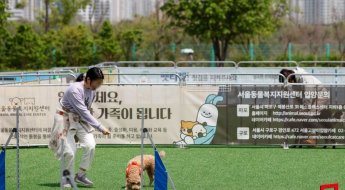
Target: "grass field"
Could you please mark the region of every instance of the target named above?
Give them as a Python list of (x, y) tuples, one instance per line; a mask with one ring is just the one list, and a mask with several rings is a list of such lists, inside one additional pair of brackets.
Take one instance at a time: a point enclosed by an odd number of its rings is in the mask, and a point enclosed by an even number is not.
[[(165, 150), (167, 154), (163, 160), (178, 190), (271, 190), (315, 190), (319, 189), (320, 184), (338, 182), (341, 189), (345, 189), (345, 153), (344, 149), (314, 149), (310, 148), (302, 149), (294, 149), (284, 150), (280, 148), (193, 148), (184, 149), (172, 148), (158, 148), (161, 150)], [(58, 162), (47, 148), (29, 148), (20, 150), (21, 178), (21, 189), (26, 190), (40, 190), (59, 189), (59, 176), (60, 166)], [(93, 167), (87, 175), (94, 181), (95, 185), (93, 189), (109, 190), (114, 189), (122, 189), (124, 185), (125, 170), (127, 161), (134, 156), (140, 154), (140, 149), (131, 147), (97, 147)], [(6, 151), (7, 190), (15, 189), (15, 149), (10, 149)], [(152, 153), (152, 148), (146, 148), (145, 153)], [(82, 150), (78, 150), (78, 163)], [(146, 187), (143, 189), (153, 189), (153, 187)]]

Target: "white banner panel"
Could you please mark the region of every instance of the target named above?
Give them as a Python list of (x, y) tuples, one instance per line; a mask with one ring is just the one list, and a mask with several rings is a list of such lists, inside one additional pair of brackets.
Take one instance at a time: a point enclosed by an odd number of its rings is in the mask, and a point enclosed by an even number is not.
[[(140, 144), (140, 130), (142, 111), (144, 107), (145, 126), (153, 136), (156, 143), (161, 144), (185, 143), (184, 138), (196, 140), (197, 138), (206, 136), (207, 126), (202, 126), (200, 134), (196, 131), (194, 137), (192, 134), (192, 129), (196, 124), (198, 120), (205, 121), (198, 116), (199, 108), (205, 107), (206, 118), (211, 116), (207, 114), (216, 114), (216, 118), (210, 118), (217, 120), (218, 114), (215, 106), (208, 107), (204, 105), (207, 100), (210, 105), (216, 104), (216, 102), (212, 102), (218, 92), (218, 87), (200, 87), (197, 91), (188, 89), (187, 87), (158, 85), (154, 86), (137, 86), (133, 85), (125, 86), (108, 86), (104, 85), (97, 91), (97, 95), (91, 111), (94, 116), (105, 126), (111, 130), (111, 136), (105, 136), (98, 132), (94, 133), (97, 143), (106, 144)], [(47, 144), (49, 139), (54, 116), (59, 99), (62, 97), (67, 86), (7, 86), (0, 89), (0, 143), (4, 144), (16, 123), (15, 112), (16, 107), (20, 107), (20, 145)], [(189, 123), (181, 121), (195, 122), (189, 127), (190, 131), (181, 137), (181, 129), (186, 129)], [(14, 139), (10, 142), (14, 145)], [(199, 144), (204, 144), (202, 140)]]

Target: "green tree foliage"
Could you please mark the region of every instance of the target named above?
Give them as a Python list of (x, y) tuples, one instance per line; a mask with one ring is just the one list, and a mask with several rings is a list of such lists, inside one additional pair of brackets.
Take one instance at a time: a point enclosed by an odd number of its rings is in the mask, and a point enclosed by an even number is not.
[(61, 20), (64, 25), (69, 24), (73, 18), (75, 18), (76, 15), (79, 9), (84, 8), (89, 4), (90, 4), (91, 0), (58, 0), (57, 5), (58, 5), (57, 8), (58, 8), (62, 18)]
[(5, 25), (7, 21), (7, 19), (10, 15), (7, 11), (8, 7), (7, 6), (6, 1), (1, 0), (0, 3), (0, 28), (3, 28)]
[(6, 56), (8, 57), (7, 60), (11, 67), (22, 70), (33, 69), (37, 69), (41, 68), (45, 63), (44, 45), (39, 35), (35, 33), (29, 25), (20, 25), (17, 29), (16, 34), (8, 40), (7, 46), (7, 50), (5, 52)]
[(234, 0), (181, 0), (177, 1), (173, 0), (169, 0), (162, 8), (165, 13), (172, 18), (172, 24), (183, 28), (189, 35), (196, 36), (203, 39), (207, 39), (211, 41), (214, 47), (215, 53), (217, 60), (221, 61), (226, 59), (228, 47), (229, 44), (241, 36), (250, 37), (272, 33), (277, 27), (279, 22), (279, 18), (285, 15), (285, 6), (284, 1), (272, 0), (240, 0), (242, 1)]
[(98, 34), (95, 41), (96, 41), (97, 49), (96, 53), (98, 57), (98, 61), (102, 62), (105, 61), (115, 61), (119, 60), (122, 55), (122, 51), (120, 47), (119, 43), (115, 37), (112, 27), (111, 23), (109, 21), (105, 21), (102, 26), (99, 33)]
[(7, 22), (7, 18), (10, 16), (8, 12), (7, 11), (7, 3), (6, 5), (5, 1), (0, 1), (0, 70), (4, 70), (8, 66), (5, 55), (6, 48), (8, 39), (9, 39), (9, 34), (5, 27)]
[(143, 30), (143, 41), (146, 43), (142, 43), (142, 48), (140, 49), (147, 50), (151, 50), (148, 56), (153, 60), (159, 61), (160, 60), (170, 60), (174, 59), (174, 55), (172, 55), (171, 48), (171, 44), (180, 44), (184, 36), (182, 29), (174, 26), (170, 25), (168, 18), (157, 14), (152, 16), (145, 18), (138, 19), (136, 25), (140, 26)]
[[(38, 21), (39, 21), (44, 27), (47, 23), (51, 30), (52, 29), (58, 29), (62, 28), (66, 25), (73, 24), (73, 22), (77, 17), (77, 13), (79, 9), (85, 9), (85, 8), (89, 3), (90, 5), (91, 0), (43, 0), (48, 4), (49, 10), (47, 15), (45, 10), (40, 12), (39, 13)], [(46, 17), (48, 17), (47, 21)]]
[(93, 54), (92, 55), (93, 42), (93, 38), (89, 30), (84, 26), (81, 25), (77, 26), (65, 26), (60, 32), (61, 48), (62, 56), (59, 62), (58, 66), (71, 66), (90, 65), (92, 64)]
[(47, 62), (45, 66), (43, 67), (48, 68), (60, 66), (68, 66), (68, 65), (64, 59), (63, 44), (61, 37), (62, 36), (60, 32), (55, 30), (51, 30), (43, 35), (42, 34), (42, 39), (45, 45), (45, 49), (44, 51), (47, 56)]
[(120, 44), (124, 57), (126, 61), (131, 61), (133, 56), (133, 52), (132, 50), (133, 46), (137, 47), (141, 47), (140, 46), (143, 40), (143, 34), (142, 30), (138, 29), (140, 27), (131, 25), (131, 22), (127, 21), (125, 21), (121, 23), (116, 27), (116, 37)]

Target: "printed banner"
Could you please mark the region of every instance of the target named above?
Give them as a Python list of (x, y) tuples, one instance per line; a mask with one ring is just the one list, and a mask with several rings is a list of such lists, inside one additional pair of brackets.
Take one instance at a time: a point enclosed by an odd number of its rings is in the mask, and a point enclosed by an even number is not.
[[(111, 136), (105, 136), (98, 132), (94, 133), (97, 143), (106, 144), (140, 144), (140, 132), (142, 113), (144, 107), (144, 112), (145, 126), (154, 137), (156, 143), (161, 144), (171, 144), (182, 140), (180, 136), (180, 130), (184, 127), (187, 129), (188, 122), (183, 121), (196, 121), (199, 107), (204, 104), (206, 97), (210, 94), (218, 93), (218, 87), (205, 87), (205, 90), (197, 91), (189, 91), (185, 88), (178, 86), (164, 86), (160, 85), (152, 86), (110, 86), (104, 85), (97, 91), (95, 101), (90, 112), (105, 126), (109, 128), (111, 132)], [(46, 86), (24, 87), (9, 86), (1, 88), (0, 95), (1, 96), (0, 103), (0, 144), (5, 143), (11, 131), (16, 125), (16, 108), (20, 106), (19, 128), (21, 145), (32, 145), (47, 144), (49, 140), (54, 117), (59, 100), (61, 99), (67, 86)], [(16, 143), (13, 138), (12, 144)], [(187, 135), (193, 134), (188, 132)], [(189, 136), (193, 140), (193, 136)]]
[[(99, 132), (94, 132), (97, 143), (104, 144), (140, 144), (140, 135), (141, 119), (144, 110), (144, 125), (149, 131), (157, 144), (281, 144), (285, 142), (291, 144), (344, 144), (345, 140), (344, 116), (345, 108), (345, 86), (311, 86), (305, 87), (300, 85), (284, 87), (283, 85), (207, 85), (168, 86), (160, 85), (104, 85), (97, 91), (95, 100), (91, 112), (102, 124), (110, 129), (111, 135), (106, 137)], [(34, 145), (47, 144), (49, 140), (57, 105), (67, 87), (68, 86), (36, 86), (32, 87), (18, 86), (7, 86), (0, 89), (0, 143), (4, 144), (10, 134), (11, 130), (16, 126), (15, 109), (20, 106), (19, 128), (21, 145)], [(15, 143), (14, 138), (11, 144)]]
[(289, 144), (344, 144), (345, 132), (345, 119), (344, 115), (345, 111), (345, 90), (344, 86), (311, 86), (305, 87), (300, 85), (284, 87), (282, 86), (238, 86), (232, 87), (230, 91), (221, 93), (225, 98), (224, 107), (219, 109), (220, 117), (217, 130), (220, 132), (216, 134), (214, 143), (219, 144), (281, 144), (285, 142)]
[[(208, 67), (179, 67), (175, 68), (169, 67), (154, 67), (150, 68), (140, 67), (119, 67), (117, 78), (117, 82), (120, 84), (150, 84), (148, 83), (164, 84), (168, 83), (173, 84), (179, 82), (179, 81), (176, 75), (178, 75), (180, 80), (188, 84), (209, 84), (234, 83), (239, 84), (248, 83), (271, 84), (279, 82), (278, 76), (282, 68), (283, 67)], [(339, 67), (298, 67), (301, 69), (310, 74), (315, 74), (316, 78), (323, 83), (342, 83), (345, 79), (344, 72), (345, 74), (345, 68)], [(289, 67), (290, 70), (296, 69), (296, 67)], [(317, 74), (325, 74), (322, 76)], [(129, 73), (132, 75), (125, 75)], [(334, 75), (336, 73), (339, 75)]]

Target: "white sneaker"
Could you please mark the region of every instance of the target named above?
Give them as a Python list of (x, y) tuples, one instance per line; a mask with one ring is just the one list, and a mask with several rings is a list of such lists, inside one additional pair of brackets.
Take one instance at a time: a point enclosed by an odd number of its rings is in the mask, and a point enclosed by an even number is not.
[(63, 182), (63, 187), (66, 188), (72, 188), (71, 182), (70, 184), (67, 180), (63, 180), (62, 184)]

